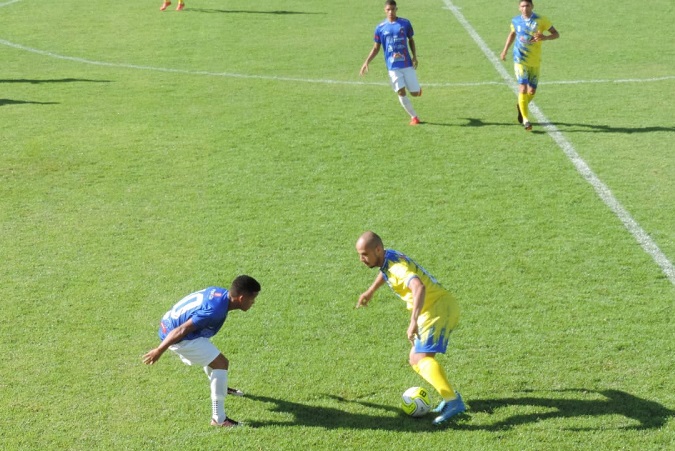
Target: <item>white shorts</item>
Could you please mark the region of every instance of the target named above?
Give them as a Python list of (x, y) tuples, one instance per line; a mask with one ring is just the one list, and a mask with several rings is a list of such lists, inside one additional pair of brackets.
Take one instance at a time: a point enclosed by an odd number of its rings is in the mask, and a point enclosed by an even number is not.
[(402, 88), (407, 88), (411, 92), (419, 92), (421, 88), (417, 78), (416, 70), (412, 67), (401, 69), (388, 71), (392, 86), (397, 93)]
[(220, 353), (217, 347), (207, 338), (202, 337), (192, 340), (184, 340), (168, 348), (177, 354), (186, 365), (196, 365), (204, 367), (209, 365)]

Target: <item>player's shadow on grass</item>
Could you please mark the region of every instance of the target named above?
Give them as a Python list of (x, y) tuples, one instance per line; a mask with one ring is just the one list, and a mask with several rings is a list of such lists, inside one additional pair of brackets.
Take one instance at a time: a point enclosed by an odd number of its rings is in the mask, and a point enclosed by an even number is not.
[[(525, 407), (529, 410), (540, 408), (537, 412), (512, 415), (505, 419), (489, 424), (473, 424), (465, 423), (456, 425), (455, 429), (468, 430), (476, 430), (499, 431), (530, 423), (538, 423), (547, 419), (563, 419), (597, 417), (609, 415), (619, 415), (634, 421), (634, 425), (617, 427), (618, 429), (642, 430), (659, 428), (665, 425), (670, 418), (675, 416), (675, 412), (656, 402), (643, 399), (619, 390), (611, 390), (595, 391), (579, 389), (566, 389), (564, 390), (553, 390), (545, 393), (557, 393), (556, 397), (544, 397), (530, 396), (489, 399), (475, 399), (469, 401), (470, 413), (496, 414), (497, 410), (503, 408)], [(604, 421), (596, 427), (571, 427), (566, 430), (606, 430), (608, 424)], [(603, 399), (594, 399), (590, 400), (578, 399), (579, 396), (588, 396), (589, 394), (594, 396), (601, 395)], [(571, 395), (575, 397), (568, 397), (564, 395)]]
[[(627, 134), (661, 132), (675, 132), (675, 127), (652, 126), (642, 127), (614, 127), (607, 125), (600, 125), (576, 123), (554, 122), (541, 123), (533, 122), (535, 129), (531, 132), (537, 134), (543, 134), (547, 133), (545, 126), (550, 125), (556, 127), (560, 132), (567, 133), (620, 133)], [(502, 127), (507, 126), (515, 127), (520, 125), (515, 122), (487, 122), (478, 118), (462, 118), (468, 122), (459, 126), (466, 127), (489, 127), (498, 126)], [(425, 124), (447, 126), (458, 126), (453, 124), (427, 122), (422, 122)]]
[(61, 79), (0, 79), (0, 83), (26, 83), (33, 84), (56, 83), (64, 83), (79, 82), (102, 83), (109, 83), (109, 80), (77, 79), (79, 78), (63, 78)]
[[(652, 126), (640, 127), (614, 127), (606, 125), (585, 124), (577, 123), (551, 122), (539, 124), (540, 126), (552, 125), (562, 132), (567, 133), (620, 133), (627, 134), (660, 132), (675, 132), (675, 127)], [(545, 132), (545, 130), (535, 130), (538, 132)]]
[(216, 9), (194, 8), (184, 9), (184, 12), (218, 13), (241, 14), (259, 14), (282, 15), (324, 15), (327, 13), (315, 12), (289, 11), (285, 10), (264, 11), (248, 10), (232, 10)]
[(487, 122), (477, 118), (459, 118), (467, 121), (467, 123), (444, 123), (428, 121), (422, 121), (421, 124), (424, 125), (438, 126), (455, 127), (472, 127), (505, 126), (516, 126), (520, 124), (512, 122)]
[[(517, 396), (505, 398), (468, 400), (469, 409), (467, 413), (449, 421), (447, 427), (437, 428), (431, 425), (432, 414), (420, 419), (412, 419), (403, 415), (399, 409), (395, 407), (360, 401), (353, 401), (335, 396), (327, 396), (341, 403), (358, 404), (367, 408), (386, 412), (387, 415), (356, 413), (337, 407), (314, 406), (265, 396), (247, 395), (247, 399), (274, 404), (272, 411), (294, 415), (293, 420), (283, 421), (256, 421), (248, 423), (251, 427), (286, 426), (308, 426), (332, 429), (341, 428), (404, 431), (431, 431), (443, 429), (497, 431), (507, 430), (521, 425), (539, 423), (547, 419), (567, 419), (580, 418), (587, 422), (589, 417), (601, 417), (609, 415), (618, 415), (633, 420), (635, 424), (616, 428), (637, 430), (654, 429), (664, 426), (670, 418), (675, 416), (675, 411), (669, 409), (656, 402), (643, 399), (619, 390), (590, 391), (581, 389), (552, 390), (544, 393), (555, 393), (556, 397), (543, 397), (533, 396), (533, 390), (521, 397)], [(498, 410), (504, 408), (511, 410), (515, 407), (522, 407), (527, 409), (529, 413), (515, 414), (494, 422), (489, 421), (490, 415), (499, 415)], [(566, 430), (604, 430), (608, 428), (605, 421), (597, 420), (603, 422), (596, 427), (571, 427)], [(488, 421), (483, 424), (478, 424), (483, 418), (472, 419), (471, 415), (488, 414)], [(596, 397), (600, 394), (603, 399), (577, 399), (590, 394)]]
[(59, 103), (57, 102), (49, 102), (27, 101), (20, 100), (6, 99), (0, 99), (0, 106), (9, 105), (27, 104), (48, 105), (54, 105)]
[[(283, 421), (259, 421), (245, 422), (249, 427), (290, 426), (306, 426), (332, 429), (345, 428), (350, 429), (373, 430), (409, 431), (424, 431), (441, 430), (431, 426), (431, 416), (415, 419), (403, 415), (400, 409), (394, 407), (359, 401), (351, 401), (340, 397), (332, 396), (326, 397), (345, 404), (345, 408), (316, 406), (299, 403), (286, 400), (254, 395), (246, 395), (246, 398), (261, 402), (270, 403), (274, 405), (270, 410), (274, 412), (289, 414), (293, 415), (294, 419)], [(388, 413), (388, 415), (349, 412), (346, 403), (353, 404), (358, 404), (364, 407)]]

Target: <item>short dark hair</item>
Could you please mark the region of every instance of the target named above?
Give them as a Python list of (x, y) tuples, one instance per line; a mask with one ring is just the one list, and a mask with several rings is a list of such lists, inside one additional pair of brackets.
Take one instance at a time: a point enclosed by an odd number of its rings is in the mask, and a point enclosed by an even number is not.
[(387, 5), (391, 5), (396, 7), (397, 5), (395, 0), (386, 0), (385, 2), (385, 6)]
[(524, 2), (522, 1), (529, 3), (531, 5), (533, 5), (533, 1), (531, 0), (519, 0), (519, 3)]
[(259, 282), (255, 279), (247, 275), (240, 275), (235, 278), (232, 283), (230, 290), (233, 295), (237, 296), (242, 294), (246, 294), (250, 295), (261, 291), (261, 286)]

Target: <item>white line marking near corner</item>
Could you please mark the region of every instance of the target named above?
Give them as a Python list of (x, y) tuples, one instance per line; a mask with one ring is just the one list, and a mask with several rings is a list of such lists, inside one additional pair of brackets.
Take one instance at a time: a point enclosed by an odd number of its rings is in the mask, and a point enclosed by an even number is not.
[[(641, 246), (654, 260), (672, 284), (675, 285), (675, 267), (657, 245), (613, 195), (611, 191), (597, 176), (580, 156), (569, 141), (563, 135), (546, 117), (536, 105), (532, 102), (531, 109), (538, 121), (545, 124), (544, 128), (573, 164), (579, 173), (594, 189), (600, 198), (620, 220)], [(476, 43), (497, 71), (512, 90), (517, 94), (518, 88), (516, 83), (484, 41), (451, 0), (443, 0), (447, 7)]]

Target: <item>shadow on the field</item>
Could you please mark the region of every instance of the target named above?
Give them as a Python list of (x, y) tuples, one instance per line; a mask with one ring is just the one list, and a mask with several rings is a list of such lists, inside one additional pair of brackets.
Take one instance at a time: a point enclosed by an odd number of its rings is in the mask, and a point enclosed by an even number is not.
[[(442, 430), (431, 425), (432, 416), (416, 419), (404, 415), (399, 408), (361, 401), (348, 400), (341, 397), (327, 395), (326, 397), (344, 404), (346, 408), (316, 406), (263, 396), (251, 395), (246, 395), (247, 399), (274, 404), (270, 411), (294, 415), (292, 420), (278, 421), (259, 421), (245, 422), (251, 427), (288, 426), (307, 426), (334, 429), (341, 428), (371, 430), (411, 431), (425, 431)], [(355, 404), (382, 412), (382, 414), (353, 413), (349, 411), (347, 404)]]
[(458, 118), (459, 120), (463, 119), (467, 121), (467, 123), (443, 123), (427, 121), (421, 121), (422, 125), (440, 126), (455, 127), (479, 127), (498, 126), (502, 127), (507, 126), (516, 126), (520, 124), (512, 122), (486, 122), (481, 119), (475, 118)]
[[(639, 133), (668, 132), (675, 132), (675, 127), (654, 126), (640, 127), (614, 127), (606, 125), (600, 125), (576, 123), (553, 122), (541, 123), (532, 122), (534, 128), (532, 133), (537, 134), (547, 134), (546, 125), (555, 126), (560, 132), (567, 133), (617, 133), (630, 134)], [(468, 122), (463, 124), (441, 123), (422, 121), (421, 124), (437, 126), (466, 127), (503, 127), (508, 126), (513, 127), (517, 126), (522, 127), (517, 122), (488, 122), (478, 118), (460, 118)]]
[[(544, 397), (534, 396), (535, 391), (525, 391), (526, 395), (504, 398), (467, 400), (468, 412), (450, 421), (446, 427), (436, 428), (431, 425), (432, 414), (420, 419), (413, 419), (404, 415), (395, 407), (333, 396), (326, 397), (345, 404), (345, 408), (316, 406), (263, 396), (247, 395), (250, 400), (274, 404), (270, 411), (294, 415), (294, 419), (283, 421), (255, 421), (246, 423), (252, 427), (283, 426), (310, 426), (333, 429), (338, 428), (367, 429), (402, 431), (430, 431), (447, 429), (466, 430), (501, 431), (527, 424), (540, 423), (548, 419), (570, 419), (579, 418), (586, 422), (589, 417), (622, 416), (631, 420), (635, 424), (615, 427), (619, 429), (640, 430), (660, 428), (665, 425), (670, 418), (675, 416), (675, 412), (656, 402), (643, 399), (619, 390), (596, 391), (579, 389), (564, 389), (535, 393), (556, 393), (555, 397)], [(521, 406), (528, 413), (516, 413), (495, 422), (489, 422), (490, 415), (504, 416), (497, 412), (501, 409), (516, 410)], [(348, 404), (355, 404), (383, 412), (371, 414), (349, 412)], [(565, 430), (607, 430), (608, 424), (604, 421), (596, 427), (570, 427)], [(484, 422), (484, 417), (472, 419), (472, 415), (487, 414), (489, 419)], [(603, 399), (578, 399), (590, 396)]]
[(66, 78), (61, 79), (0, 79), (0, 83), (27, 83), (32, 84), (55, 83), (64, 83), (79, 82), (102, 83), (109, 83), (109, 80), (96, 80), (88, 79)]
[[(620, 133), (627, 134), (660, 132), (675, 132), (675, 127), (652, 126), (642, 127), (614, 127), (607, 125), (601, 125), (576, 123), (552, 122), (537, 124), (542, 127), (549, 125), (557, 127), (561, 132), (570, 133)], [(537, 130), (541, 132), (545, 132), (545, 130)]]
[(58, 102), (49, 102), (27, 101), (20, 100), (6, 99), (0, 99), (0, 106), (8, 105), (29, 104), (47, 105), (51, 105), (58, 104)]
[(324, 15), (327, 13), (319, 12), (312, 12), (290, 11), (283, 10), (267, 11), (243, 10), (232, 10), (216, 9), (194, 8), (186, 8), (182, 13), (189, 12), (216, 13), (241, 14), (260, 14), (283, 15)]
[[(669, 418), (675, 416), (675, 412), (656, 402), (643, 399), (619, 390), (606, 390), (598, 391), (578, 389), (563, 389), (535, 393), (556, 393), (556, 397), (545, 397), (531, 396), (535, 391), (528, 391), (529, 396), (491, 399), (476, 399), (468, 401), (470, 413), (495, 414), (498, 409), (504, 408), (525, 407), (529, 413), (517, 413), (497, 422), (486, 424), (467, 423), (455, 425), (454, 429), (495, 431), (509, 429), (523, 424), (538, 423), (547, 419), (561, 419), (597, 417), (612, 415), (618, 415), (633, 420), (633, 425), (616, 427), (620, 429), (642, 430), (659, 428), (666, 424)], [(608, 424), (604, 421), (596, 427), (571, 427), (566, 430), (606, 430)], [(577, 399), (581, 396), (590, 396), (600, 396), (604, 399)], [(575, 397), (563, 397), (568, 394)]]

